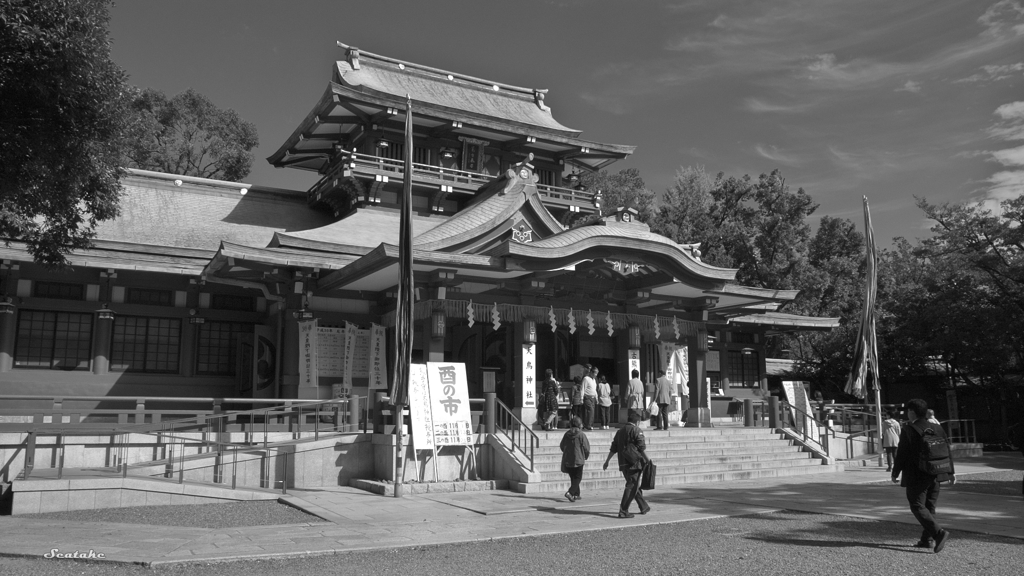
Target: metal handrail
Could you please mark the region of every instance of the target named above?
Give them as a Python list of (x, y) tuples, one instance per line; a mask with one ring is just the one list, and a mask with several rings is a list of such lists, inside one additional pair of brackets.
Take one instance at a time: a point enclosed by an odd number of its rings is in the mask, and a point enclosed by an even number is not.
[(952, 419), (939, 422), (943, 427), (949, 442), (954, 443), (977, 443), (977, 438), (975, 424), (975, 419)]
[(529, 461), (530, 471), (534, 471), (535, 448), (539, 447), (540, 441), (536, 433), (513, 413), (504, 403), (495, 398), (496, 414), (496, 429), (511, 441), (513, 452), (517, 447)]
[[(801, 434), (805, 445), (812, 442), (819, 447), (826, 456), (830, 457), (830, 452), (828, 439), (830, 436), (834, 439), (836, 435), (835, 431), (830, 427), (824, 424), (811, 415), (786, 401), (780, 402), (780, 408), (784, 414), (789, 415), (788, 409), (791, 409), (797, 413), (797, 417), (802, 416), (804, 424), (798, 430), (794, 422), (790, 422), (793, 424), (792, 429), (796, 432)], [(809, 419), (815, 427), (817, 438), (809, 437), (807, 431), (808, 427), (807, 423)], [(779, 420), (781, 424), (791, 419), (784, 417)], [(823, 435), (819, 432), (823, 427), (825, 431)]]

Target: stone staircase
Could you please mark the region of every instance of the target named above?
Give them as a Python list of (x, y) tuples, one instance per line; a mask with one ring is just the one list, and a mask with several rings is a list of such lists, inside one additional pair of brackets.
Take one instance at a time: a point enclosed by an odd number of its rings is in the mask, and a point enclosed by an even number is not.
[[(767, 428), (718, 427), (714, 428), (672, 428), (668, 431), (645, 430), (646, 453), (658, 465), (657, 482), (659, 487), (695, 483), (712, 482), (842, 471), (841, 466), (827, 464), (780, 434)], [(569, 488), (568, 477), (560, 471), (561, 452), (558, 446), (565, 431), (537, 432), (542, 443), (535, 453), (535, 471), (540, 473), (541, 482), (514, 482), (512, 488), (521, 493), (564, 492)], [(582, 491), (621, 488), (623, 481), (614, 456), (607, 471), (601, 469), (616, 429), (587, 431), (592, 452), (583, 473)]]

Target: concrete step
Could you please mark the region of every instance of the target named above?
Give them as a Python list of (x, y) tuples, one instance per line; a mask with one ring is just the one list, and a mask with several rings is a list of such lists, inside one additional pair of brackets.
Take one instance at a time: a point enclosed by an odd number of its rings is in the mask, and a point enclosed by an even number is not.
[[(659, 469), (663, 466), (727, 465), (748, 462), (784, 462), (811, 459), (811, 454), (806, 452), (793, 451), (786, 453), (760, 454), (749, 454), (684, 458), (661, 458), (651, 455), (651, 459), (659, 465)], [(535, 462), (535, 471), (546, 472), (553, 471), (560, 472), (561, 465), (560, 461)], [(593, 467), (599, 467), (603, 462), (603, 458), (596, 458), (592, 456), (585, 469)], [(612, 463), (616, 465), (617, 459), (613, 458)]]
[[(804, 459), (785, 461), (756, 461), (704, 464), (698, 465), (670, 463), (658, 463), (658, 477), (703, 473), (731, 472), (736, 471), (773, 468), (821, 466), (821, 460), (805, 458)], [(583, 479), (621, 478), (621, 473), (612, 466), (606, 471), (601, 469), (600, 464), (592, 467), (584, 467)], [(567, 476), (558, 470), (542, 471), (542, 481), (566, 480)]]
[[(740, 451), (747, 452), (753, 449), (761, 450), (780, 445), (791, 445), (791, 441), (780, 438), (773, 439), (759, 439), (740, 442), (724, 442), (718, 441), (696, 442), (646, 442), (646, 451), (650, 452), (661, 451), (684, 451), (715, 450)], [(534, 456), (562, 454), (558, 445), (542, 445), (534, 449)], [(592, 453), (599, 452), (605, 452), (610, 449), (611, 442), (603, 443), (597, 442), (593, 439), (589, 439)]]
[[(812, 465), (749, 469), (732, 471), (701, 472), (663, 475), (660, 464), (657, 483), (659, 488), (701, 483), (734, 481), (761, 478), (784, 477), (798, 475), (837, 472), (842, 471), (842, 467), (835, 465), (822, 465), (816, 461), (810, 461), (817, 463)], [(523, 483), (513, 482), (511, 486), (515, 491), (522, 493), (561, 493), (567, 491), (571, 483), (563, 473), (562, 479), (550, 480), (537, 483)], [(620, 473), (615, 477), (605, 477), (593, 479), (584, 479), (581, 483), (581, 489), (584, 494), (588, 491), (597, 490), (622, 489), (624, 482), (622, 477)]]
[[(712, 457), (717, 456), (735, 456), (783, 454), (802, 451), (800, 447), (781, 441), (777, 441), (771, 445), (755, 447), (739, 446), (730, 446), (714, 448), (699, 448), (666, 446), (653, 449), (649, 447), (646, 451), (652, 459), (666, 459)], [(556, 462), (561, 462), (562, 455), (561, 451), (535, 451), (535, 463)], [(607, 456), (607, 449), (591, 446), (591, 458)]]

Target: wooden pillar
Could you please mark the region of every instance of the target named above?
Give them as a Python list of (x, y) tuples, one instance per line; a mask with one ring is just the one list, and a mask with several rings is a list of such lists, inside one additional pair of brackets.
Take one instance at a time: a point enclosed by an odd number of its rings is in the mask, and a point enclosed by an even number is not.
[(690, 399), (691, 408), (688, 410), (686, 427), (711, 427), (710, 392), (706, 377), (706, 357), (708, 349), (708, 341), (706, 328), (700, 328), (696, 335), (686, 338), (689, 350), (688, 359)]
[(95, 312), (93, 332), (93, 373), (99, 375), (107, 374), (109, 369), (109, 361), (111, 341), (114, 319), (114, 313), (106, 307)]

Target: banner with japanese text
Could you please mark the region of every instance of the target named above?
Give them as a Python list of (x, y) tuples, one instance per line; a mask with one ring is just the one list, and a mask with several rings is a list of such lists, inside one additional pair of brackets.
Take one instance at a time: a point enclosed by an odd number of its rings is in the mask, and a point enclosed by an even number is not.
[(352, 384), (355, 353), (356, 349), (356, 327), (346, 322), (345, 330), (344, 349), (344, 360), (343, 381), (346, 386), (351, 388)]
[(409, 403), (411, 426), (411, 434), (413, 445), (416, 450), (432, 450), (434, 446), (434, 430), (429, 390), (427, 366), (423, 364), (411, 364), (410, 369), (409, 394)]
[(370, 365), (368, 377), (369, 379), (369, 389), (387, 389), (387, 379), (385, 363), (386, 353), (386, 330), (384, 326), (373, 324), (370, 330)]
[(470, 445), (474, 442), (468, 392), (468, 382), (464, 363), (446, 362), (427, 362), (430, 402), (434, 433), (435, 446)]
[(318, 339), (317, 320), (298, 321), (299, 343), (299, 387), (318, 387)]
[(533, 344), (523, 344), (522, 359), (522, 400), (524, 408), (531, 408), (536, 407), (536, 372), (535, 368), (536, 364), (536, 346)]
[(346, 336), (346, 329), (334, 327), (317, 327), (316, 346), (318, 360), (317, 365), (317, 374), (322, 377), (330, 378), (343, 377), (345, 365), (344, 352)]

